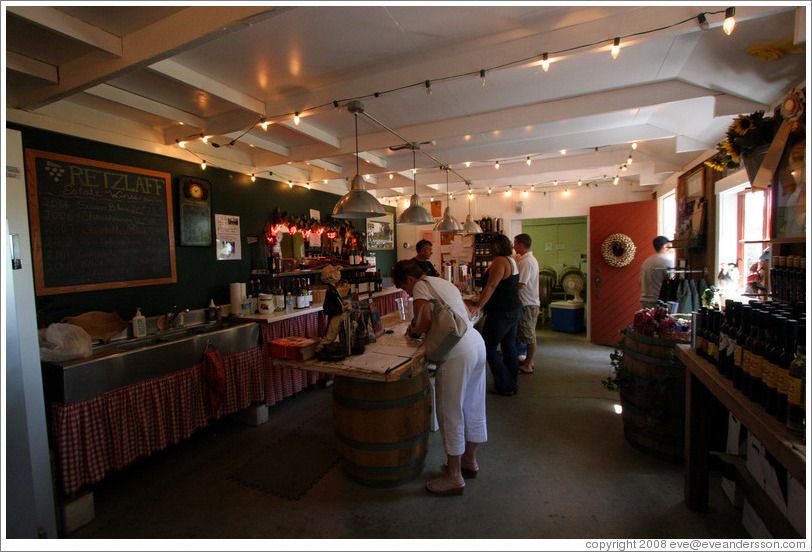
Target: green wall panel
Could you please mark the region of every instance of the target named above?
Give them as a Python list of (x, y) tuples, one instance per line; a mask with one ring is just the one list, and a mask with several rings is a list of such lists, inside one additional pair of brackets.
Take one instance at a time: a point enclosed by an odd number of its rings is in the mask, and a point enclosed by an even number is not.
[[(117, 312), (124, 319), (132, 318), (138, 306), (146, 317), (165, 313), (171, 306), (194, 309), (206, 307), (212, 297), (217, 304), (229, 303), (229, 283), (246, 281), (250, 278), (252, 245), (247, 244), (247, 237), (256, 236), (261, 232), (272, 211), (277, 208), (292, 215), (309, 213), (309, 209), (318, 209), (322, 219), (328, 217), (340, 196), (297, 186), (291, 188), (285, 183), (259, 177), (252, 183), (249, 176), (209, 166), (205, 171), (198, 164), (20, 125), (7, 124), (22, 133), (24, 147), (169, 173), (172, 178), (172, 187), (177, 283), (41, 296), (37, 297), (38, 320), (47, 324), (58, 321), (63, 317), (94, 310)], [(217, 261), (214, 247), (179, 246), (178, 207), (178, 179), (183, 176), (193, 176), (210, 181), (212, 190), (211, 213), (240, 216), (242, 260)], [(384, 276), (389, 276), (396, 259), (396, 251), (376, 251), (377, 263)], [(365, 221), (359, 220), (353, 222), (359, 231), (365, 231)], [(394, 207), (385, 207), (390, 212), (395, 212)]]

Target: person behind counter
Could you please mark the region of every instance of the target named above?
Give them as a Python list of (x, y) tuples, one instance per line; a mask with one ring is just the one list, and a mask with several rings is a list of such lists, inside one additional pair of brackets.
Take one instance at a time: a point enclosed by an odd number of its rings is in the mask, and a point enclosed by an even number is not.
[(426, 276), (414, 260), (402, 260), (394, 266), (392, 274), (395, 285), (413, 297), (415, 317), (425, 305), (423, 317), (419, 321), (413, 320), (407, 331), (419, 335), (428, 331), (433, 323), (429, 301), (433, 299), (432, 290), (458, 315), (468, 322), (468, 328), (462, 338), (451, 350), (444, 361), (438, 363), (435, 377), (437, 416), (439, 428), (447, 458), (446, 471), (442, 476), (427, 483), (427, 490), (438, 495), (462, 495), (465, 485), (464, 477), (475, 478), (479, 470), (476, 455), (478, 445), (487, 441), (487, 433), (485, 400), (486, 374), (485, 370), (486, 354), (484, 341), (470, 321), (468, 311), (456, 286), (442, 278)]
[[(515, 260), (510, 257), (512, 250), (511, 243), (508, 237), (498, 233), (491, 241), (490, 247), (493, 260), (487, 272), (488, 280), (472, 310), (474, 315), (482, 309), (486, 315), (482, 331), (485, 341), (488, 364), (495, 380), (491, 392), (499, 395), (510, 396), (518, 392), (518, 378), (519, 362), (515, 343), (518, 323), (523, 313), (523, 308), (519, 295), (519, 271)], [(497, 349), (501, 345), (501, 357)]]
[(412, 260), (416, 262), (425, 275), (430, 276), (439, 277), (439, 274), (433, 265), (430, 260), (433, 250), (433, 245), (431, 241), (424, 239), (418, 241), (415, 248), (417, 255)]
[(660, 291), (663, 281), (669, 276), (668, 271), (662, 269), (674, 267), (674, 260), (668, 253), (671, 241), (664, 236), (658, 236), (652, 241), (655, 253), (646, 259), (642, 265), (640, 274), (641, 288), (640, 304), (642, 308), (653, 308), (657, 306)]

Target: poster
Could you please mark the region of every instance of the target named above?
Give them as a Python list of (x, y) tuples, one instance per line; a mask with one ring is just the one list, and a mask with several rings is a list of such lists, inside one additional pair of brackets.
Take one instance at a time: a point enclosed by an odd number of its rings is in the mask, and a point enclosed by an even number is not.
[(239, 216), (215, 214), (216, 254), (218, 260), (241, 260), (240, 220)]
[(371, 250), (389, 250), (394, 249), (394, 214), (389, 213), (380, 217), (367, 219), (367, 247)]

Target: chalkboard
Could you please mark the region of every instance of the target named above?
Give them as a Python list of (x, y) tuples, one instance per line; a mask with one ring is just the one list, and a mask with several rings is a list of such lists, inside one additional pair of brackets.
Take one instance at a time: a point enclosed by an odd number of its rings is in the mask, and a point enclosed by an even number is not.
[(26, 175), (36, 291), (39, 295), (172, 283), (177, 281), (175, 261), (173, 211), (169, 174), (36, 150), (26, 150)]

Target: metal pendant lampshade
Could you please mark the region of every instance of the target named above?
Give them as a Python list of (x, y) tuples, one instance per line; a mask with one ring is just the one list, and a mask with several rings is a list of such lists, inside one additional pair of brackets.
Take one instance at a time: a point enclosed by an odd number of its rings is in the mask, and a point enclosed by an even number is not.
[(346, 194), (338, 201), (333, 210), (332, 216), (336, 218), (345, 218), (349, 219), (362, 218), (372, 218), (382, 216), (386, 214), (386, 212), (378, 200), (371, 194), (365, 190), (365, 184), (362, 176), (356, 174), (353, 179), (350, 191)]
[(434, 231), (445, 232), (458, 232), (463, 229), (459, 221), (452, 217), (450, 213), (450, 200), (448, 190), (448, 167), (443, 167), (446, 171), (447, 189), (447, 206), (442, 217), (435, 225), (433, 229)]
[(423, 225), (434, 224), (434, 221), (429, 212), (420, 205), (420, 200), (418, 194), (415, 193), (410, 199), (410, 206), (406, 209), (403, 212), (398, 219), (398, 224), (411, 225)]
[(373, 195), (366, 191), (363, 177), (359, 174), (357, 114), (363, 112), (363, 103), (359, 101), (353, 101), (348, 103), (348, 110), (355, 115), (356, 161), (356, 174), (353, 178), (349, 192), (340, 199), (335, 206), (332, 213), (332, 217), (350, 219), (379, 217), (386, 214), (385, 209)]
[(429, 212), (420, 205), (420, 201), (416, 186), (416, 174), (415, 151), (420, 145), (412, 143), (411, 148), (413, 152), (413, 173), (415, 177), (413, 181), (414, 185), (414, 193), (411, 197), (409, 207), (403, 211), (397, 222), (404, 225), (423, 225), (434, 224), (434, 221)]
[(479, 234), (483, 232), (480, 226), (473, 219), (471, 213), (471, 198), (474, 196), (470, 195), (471, 193), (471, 181), (466, 181), (468, 188), (469, 193), (468, 210), (468, 214), (460, 232), (460, 234), (465, 235)]

